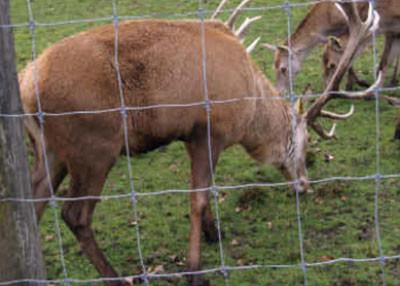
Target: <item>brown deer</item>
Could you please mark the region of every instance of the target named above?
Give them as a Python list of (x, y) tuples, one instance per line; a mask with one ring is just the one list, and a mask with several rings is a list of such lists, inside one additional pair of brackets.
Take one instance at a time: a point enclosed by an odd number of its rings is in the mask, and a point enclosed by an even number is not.
[[(288, 89), (290, 76), (293, 81), (301, 68), (301, 65), (313, 49), (317, 46), (324, 43), (320, 36), (326, 37), (331, 36), (339, 37), (345, 34), (349, 34), (346, 20), (343, 14), (333, 2), (321, 2), (312, 6), (312, 7), (303, 20), (298, 26), (296, 30), (285, 43), (284, 45), (276, 46), (266, 44), (264, 47), (271, 49), (275, 52), (275, 59), (274, 64), (276, 75), (278, 89), (282, 94)], [(388, 58), (392, 45), (392, 39), (391, 34), (400, 34), (400, 6), (397, 0), (376, 0), (376, 9), (380, 17), (379, 27), (378, 32), (385, 35), (385, 49), (382, 55), (379, 70), (385, 75), (387, 68)], [(363, 3), (359, 3), (357, 6), (362, 17), (366, 16), (368, 8), (368, 0)], [(289, 50), (290, 52), (290, 71), (289, 68)]]
[[(253, 62), (237, 36), (221, 21), (205, 21), (204, 26), (207, 86), (211, 107), (211, 122), (212, 162), (208, 162), (207, 115), (203, 104), (185, 108), (159, 107), (164, 104), (190, 104), (204, 101), (204, 90), (202, 72), (202, 43), (201, 38), (202, 24), (198, 21), (139, 20), (119, 23), (119, 63), (123, 95), (126, 105), (136, 109), (129, 109), (127, 114), (129, 150), (133, 155), (149, 151), (175, 140), (184, 141), (191, 161), (191, 189), (208, 188), (211, 176), (210, 163), (214, 168), (222, 151), (235, 144), (240, 144), (257, 161), (276, 166), (288, 180), (293, 181), (296, 192), (305, 191), (309, 186), (305, 161), (308, 134), (307, 126), (321, 127), (316, 121), (318, 116), (333, 117), (321, 111), (323, 107), (332, 98), (357, 98), (370, 95), (375, 85), (363, 94), (330, 92), (335, 90), (353, 58), (358, 43), (368, 36), (372, 22), (372, 11), (365, 22), (361, 21), (353, 4), (341, 4), (348, 15), (351, 37), (337, 70), (322, 96), (318, 98), (304, 114), (297, 114), (290, 105), (281, 98), (275, 89)], [(26, 127), (35, 148), (35, 161), (32, 178), (35, 198), (49, 198), (50, 194), (45, 167), (45, 154), (48, 159), (51, 183), (55, 191), (67, 173), (71, 178), (67, 197), (99, 196), (109, 172), (124, 149), (124, 129), (120, 112), (107, 112), (91, 114), (60, 115), (65, 112), (101, 110), (121, 107), (114, 54), (115, 29), (113, 25), (104, 25), (62, 40), (48, 48), (20, 74), (21, 95), (25, 112), (35, 113), (39, 112), (36, 89), (40, 95), (40, 103), (44, 116), (42, 137), (39, 118), (27, 116)], [(62, 217), (79, 242), (82, 249), (102, 277), (118, 277), (117, 273), (109, 263), (96, 242), (94, 233), (91, 227), (92, 217), (97, 200), (67, 200), (62, 207)], [(217, 237), (207, 192), (191, 192), (190, 232), (188, 262), (188, 270), (193, 271), (200, 270), (200, 244), (202, 231), (208, 241), (216, 241)], [(189, 277), (189, 285), (207, 285), (198, 274)], [(36, 202), (38, 218), (42, 215), (47, 202)], [(123, 283), (112, 280), (108, 285), (119, 285)], [(222, 105), (221, 100), (237, 99)], [(159, 105), (155, 108), (137, 109), (154, 105)], [(44, 143), (47, 147), (44, 154), (42, 147)]]
[[(343, 53), (346, 45), (348, 41), (348, 33), (339, 38), (333, 37), (329, 37), (326, 39), (326, 43), (322, 58), (323, 62), (324, 81), (326, 85), (332, 76)], [(397, 85), (398, 81), (399, 72), (400, 40), (400, 34), (396, 36), (393, 34), (392, 46), (388, 55), (388, 63), (393, 64), (394, 66), (393, 74), (391, 78), (390, 85), (393, 86)], [(370, 85), (362, 80), (358, 78), (356, 73), (352, 67), (350, 67), (348, 73), (348, 80), (346, 86), (346, 90), (352, 90), (355, 83), (356, 84), (363, 87)], [(360, 52), (365, 49), (363, 46), (360, 50)]]

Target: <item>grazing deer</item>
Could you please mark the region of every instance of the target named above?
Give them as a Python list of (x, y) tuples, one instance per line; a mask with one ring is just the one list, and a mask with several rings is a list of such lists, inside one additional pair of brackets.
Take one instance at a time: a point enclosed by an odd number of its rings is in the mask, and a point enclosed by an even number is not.
[[(207, 89), (212, 106), (211, 121), (212, 162), (208, 162), (207, 114), (203, 105), (186, 108), (161, 107), (165, 104), (189, 104), (204, 101), (204, 90), (202, 73), (202, 45), (201, 36), (202, 26), (199, 21), (138, 20), (119, 23), (119, 64), (123, 95), (126, 105), (136, 109), (127, 111), (127, 128), (130, 153), (135, 154), (149, 151), (175, 140), (184, 141), (191, 161), (191, 189), (207, 188), (210, 184), (211, 173), (210, 164), (215, 167), (222, 151), (235, 144), (240, 144), (258, 162), (275, 165), (289, 181), (294, 181), (295, 191), (305, 191), (309, 186), (305, 161), (308, 134), (306, 126), (312, 126), (324, 132), (316, 120), (320, 116), (341, 119), (339, 115), (323, 112), (322, 107), (332, 98), (357, 98), (369, 95), (379, 82), (364, 93), (335, 92), (354, 55), (358, 43), (367, 37), (373, 21), (372, 5), (365, 23), (359, 18), (353, 3), (341, 4), (349, 17), (350, 41), (333, 78), (321, 97), (316, 100), (304, 114), (296, 114), (290, 104), (281, 98), (276, 90), (250, 58), (237, 35), (220, 21), (206, 21), (204, 25)], [(42, 137), (40, 123), (36, 117), (26, 117), (26, 127), (36, 150), (33, 177), (34, 198), (50, 198), (44, 159), (47, 155), (51, 182), (55, 191), (65, 176), (69, 174), (71, 178), (67, 196), (71, 198), (100, 195), (108, 173), (124, 149), (124, 139), (123, 116), (118, 112), (108, 112), (89, 114), (60, 115), (65, 112), (99, 110), (120, 107), (119, 88), (114, 57), (115, 31), (113, 25), (104, 25), (62, 40), (48, 48), (19, 75), (21, 94), (25, 113), (38, 113), (38, 104), (35, 89), (40, 95), (40, 104), (45, 116), (43, 123), (46, 154), (42, 150)], [(92, 217), (97, 200), (67, 200), (62, 207), (62, 217), (79, 242), (82, 249), (102, 277), (118, 277), (117, 273), (108, 261), (96, 242), (94, 233), (91, 227)], [(195, 271), (200, 270), (200, 244), (202, 231), (208, 241), (216, 241), (217, 237), (207, 192), (191, 192), (190, 230), (188, 262), (188, 270)], [(189, 285), (206, 285), (200, 275), (189, 276)], [(46, 202), (42, 201), (36, 203), (38, 218), (42, 215)], [(107, 285), (121, 285), (118, 281), (109, 281)], [(136, 108), (158, 105), (141, 111)], [(220, 101), (237, 99), (224, 105)], [(57, 113), (61, 116), (46, 115)]]
[[(292, 79), (294, 79), (300, 70), (302, 63), (314, 48), (319, 45), (324, 43), (320, 35), (326, 37), (331, 36), (340, 37), (345, 34), (349, 34), (346, 18), (333, 2), (322, 2), (314, 5), (299, 25), (296, 30), (285, 43), (284, 45), (276, 46), (265, 44), (264, 47), (271, 49), (275, 52), (275, 58), (274, 65), (276, 74), (278, 91), (282, 93), (286, 91), (289, 86), (289, 50), (290, 52), (290, 70)], [(381, 70), (384, 78), (387, 68), (388, 58), (392, 45), (393, 40), (391, 35), (400, 33), (400, 6), (397, 0), (376, 0), (376, 9), (380, 17), (379, 29), (377, 31), (385, 35), (385, 48), (381, 60), (379, 70)], [(368, 3), (367, 2), (357, 4), (361, 17), (365, 17), (368, 9)]]
[[(326, 85), (332, 76), (343, 53), (348, 40), (348, 33), (339, 38), (333, 37), (329, 37), (326, 39), (326, 43), (322, 58), (323, 62), (324, 81)], [(399, 71), (400, 41), (400, 34), (393, 37), (392, 46), (388, 55), (388, 63), (394, 64), (394, 68), (390, 83), (391, 86), (395, 86), (398, 82)], [(352, 90), (355, 83), (356, 84), (365, 87), (369, 85), (364, 81), (359, 79), (352, 67), (350, 67), (348, 73), (348, 80), (346, 86), (346, 90)], [(360, 47), (360, 52), (366, 48), (364, 47)]]
[[(345, 46), (348, 40), (348, 36), (347, 34), (339, 38), (333, 37), (326, 37), (326, 43), (322, 57), (323, 69), (323, 73), (324, 81), (325, 85), (328, 84), (331, 78), (334, 73), (342, 55), (344, 51)], [(369, 84), (363, 80), (359, 79), (353, 67), (351, 66), (348, 71), (347, 81), (346, 86), (346, 90), (353, 90), (355, 84), (366, 88)], [(363, 49), (359, 49), (360, 52)]]

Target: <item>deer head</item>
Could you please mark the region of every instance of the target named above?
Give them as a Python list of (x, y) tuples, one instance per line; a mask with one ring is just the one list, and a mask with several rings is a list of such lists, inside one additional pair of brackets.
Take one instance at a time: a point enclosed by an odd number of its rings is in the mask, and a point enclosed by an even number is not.
[(276, 76), (276, 87), (280, 94), (282, 94), (286, 91), (288, 86), (290, 86), (290, 81), (294, 79), (297, 74), (300, 70), (302, 60), (299, 54), (295, 51), (284, 45), (276, 46), (266, 43), (262, 46), (274, 52), (274, 65)]
[(345, 39), (339, 39), (335, 37), (329, 37), (328, 36), (322, 58), (323, 62), (324, 81), (325, 85), (327, 85), (332, 77), (336, 69), (341, 57), (344, 53), (345, 43), (344, 44)]

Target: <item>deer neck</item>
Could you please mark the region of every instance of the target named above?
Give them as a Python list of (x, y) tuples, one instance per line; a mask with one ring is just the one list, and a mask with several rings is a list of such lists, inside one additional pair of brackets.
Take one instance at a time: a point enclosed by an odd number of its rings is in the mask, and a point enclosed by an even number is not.
[(292, 119), (291, 108), (283, 98), (278, 95), (278, 93), (273, 86), (260, 71), (257, 71), (255, 77), (258, 100), (255, 101), (255, 110), (253, 118), (242, 142), (242, 144), (251, 157), (260, 162), (280, 166), (285, 159), (292, 132)]
[(344, 19), (333, 3), (328, 3), (327, 2), (314, 5), (303, 20), (298, 26), (296, 30), (286, 42), (285, 44), (291, 48), (293, 52), (295, 52), (298, 57), (300, 62), (302, 62), (316, 46), (324, 43), (324, 37), (330, 35), (339, 36), (347, 32), (347, 27)]

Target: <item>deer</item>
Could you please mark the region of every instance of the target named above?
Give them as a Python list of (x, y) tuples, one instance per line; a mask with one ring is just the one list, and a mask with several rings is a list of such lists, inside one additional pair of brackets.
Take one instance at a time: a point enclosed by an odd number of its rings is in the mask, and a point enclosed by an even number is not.
[[(297, 27), (294, 33), (287, 39), (283, 45), (276, 46), (269, 44), (265, 44), (262, 46), (275, 52), (274, 66), (278, 89), (282, 94), (288, 91), (290, 77), (293, 81), (301, 68), (302, 64), (314, 48), (326, 42), (322, 39), (329, 36), (340, 37), (349, 33), (346, 17), (334, 2), (322, 2), (314, 4), (303, 20)], [(393, 36), (400, 33), (400, 7), (397, 0), (376, 0), (376, 9), (380, 17), (379, 27), (377, 33), (385, 35), (385, 47), (381, 57), (379, 68), (384, 78), (387, 71), (389, 55), (392, 48)], [(367, 12), (369, 3), (366, 1), (358, 3), (359, 13), (364, 17)]]
[[(238, 36), (224, 23), (218, 20), (165, 20), (151, 19), (126, 21), (118, 24), (118, 61), (115, 61), (115, 27), (112, 23), (97, 27), (64, 39), (47, 48), (18, 75), (24, 111), (34, 116), (25, 116), (25, 126), (34, 147), (34, 159), (32, 181), (36, 212), (39, 219), (52, 195), (49, 182), (56, 193), (65, 175), (70, 174), (70, 184), (66, 194), (67, 199), (62, 206), (62, 218), (78, 241), (83, 252), (102, 277), (108, 277), (107, 286), (122, 285), (117, 272), (111, 265), (97, 243), (91, 226), (94, 209), (108, 174), (120, 155), (145, 153), (176, 140), (184, 142), (191, 163), (190, 194), (190, 228), (187, 267), (190, 272), (199, 271), (201, 267), (200, 251), (202, 232), (207, 241), (216, 242), (219, 238), (209, 203), (209, 191), (199, 191), (210, 187), (212, 174), (223, 151), (233, 145), (241, 145), (252, 158), (261, 163), (275, 166), (287, 180), (295, 192), (304, 192), (310, 187), (305, 160), (308, 141), (307, 126), (323, 129), (316, 120), (320, 117), (336, 117), (322, 109), (333, 98), (354, 99), (370, 96), (379, 84), (381, 77), (367, 90), (355, 93), (338, 91), (338, 85), (354, 57), (358, 43), (368, 36), (375, 25), (371, 4), (366, 21), (361, 20), (353, 3), (340, 3), (349, 18), (350, 39), (337, 70), (322, 95), (314, 101), (304, 113), (297, 113), (291, 104), (280, 97), (278, 91), (252, 60)], [(202, 57), (207, 59), (205, 70), (210, 109), (205, 108)], [(189, 286), (209, 285), (201, 275), (187, 275)], [(188, 104), (192, 107), (180, 108), (164, 107), (171, 104)], [(106, 109), (110, 111), (93, 114), (83, 112)], [(121, 109), (120, 89), (127, 108)], [(206, 39), (204, 50), (201, 41), (202, 30)], [(208, 113), (210, 117), (211, 130), (208, 134)], [(127, 137), (129, 151), (123, 151)], [(119, 68), (121, 81), (118, 81), (117, 62)], [(87, 195), (92, 199), (78, 199)], [(122, 126), (126, 118), (126, 129)], [(46, 163), (50, 173), (46, 173)]]
[[(339, 38), (335, 37), (327, 37), (325, 40), (326, 42), (322, 57), (323, 67), (324, 80), (325, 84), (327, 84), (335, 69), (344, 51), (346, 45), (348, 41), (348, 35), (346, 34)], [(388, 63), (393, 64), (394, 66), (393, 73), (391, 78), (390, 85), (393, 86), (397, 85), (398, 81), (399, 72), (400, 46), (400, 35), (393, 35), (392, 46), (388, 55)], [(352, 90), (355, 84), (356, 84), (362, 87), (366, 87), (370, 85), (363, 80), (359, 79), (356, 73), (352, 67), (350, 67), (348, 73), (348, 80), (346, 86), (346, 90)], [(360, 52), (366, 48), (361, 46)], [(366, 44), (370, 43), (370, 41), (367, 41)]]

